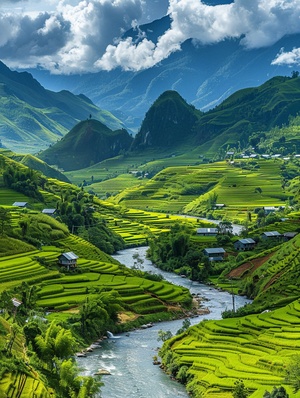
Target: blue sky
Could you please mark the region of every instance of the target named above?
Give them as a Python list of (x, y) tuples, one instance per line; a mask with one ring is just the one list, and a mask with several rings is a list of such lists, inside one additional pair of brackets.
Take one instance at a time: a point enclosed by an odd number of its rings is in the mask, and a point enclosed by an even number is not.
[[(249, 49), (270, 46), (286, 35), (300, 33), (300, 0), (235, 0), (231, 2), (227, 0), (212, 0), (203, 2), (199, 0), (1, 0), (0, 11), (0, 59), (11, 68), (33, 68), (39, 66), (52, 72), (64, 74), (94, 72), (101, 70), (111, 70), (118, 67), (128, 70), (139, 70), (152, 67), (175, 51), (180, 51), (182, 43), (189, 38), (193, 38), (195, 44), (211, 44), (232, 38), (239, 40), (241, 46)], [(131, 38), (121, 39), (122, 33), (134, 26), (138, 33), (139, 25), (160, 18), (168, 13), (171, 17), (171, 27), (154, 43), (141, 33), (139, 42), (134, 42)], [(273, 60), (274, 64), (288, 64), (292, 66), (300, 66), (300, 47), (289, 51), (281, 50)]]

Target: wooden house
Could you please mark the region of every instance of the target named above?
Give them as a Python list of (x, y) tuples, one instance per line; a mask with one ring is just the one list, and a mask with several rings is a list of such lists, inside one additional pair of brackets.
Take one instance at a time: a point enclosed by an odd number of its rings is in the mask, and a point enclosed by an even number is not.
[(243, 238), (245, 239), (241, 239), (235, 242), (234, 241), (234, 246), (235, 250), (240, 251), (245, 251), (252, 250), (255, 246), (256, 242), (251, 238)]
[(282, 233), (281, 235), (278, 231), (266, 231), (261, 234), (261, 238), (264, 240), (269, 239), (278, 239), (282, 237)]
[(284, 239), (288, 241), (289, 240), (293, 239), (298, 233), (296, 232), (285, 232), (283, 235)]
[(223, 261), (225, 256), (226, 251), (222, 248), (205, 248), (203, 251), (204, 254), (209, 257), (209, 261)]
[(48, 215), (52, 217), (55, 217), (56, 214), (55, 214), (57, 210), (54, 207), (53, 209), (51, 208), (47, 209), (49, 208), (46, 208), (42, 210), (42, 213)]
[(216, 236), (218, 233), (218, 228), (198, 228), (196, 232), (198, 234), (196, 235), (205, 236)]
[(77, 266), (77, 262), (78, 256), (72, 252), (64, 252), (66, 253), (62, 253), (58, 258), (58, 261), (59, 265), (66, 267), (67, 269), (71, 268), (75, 268)]

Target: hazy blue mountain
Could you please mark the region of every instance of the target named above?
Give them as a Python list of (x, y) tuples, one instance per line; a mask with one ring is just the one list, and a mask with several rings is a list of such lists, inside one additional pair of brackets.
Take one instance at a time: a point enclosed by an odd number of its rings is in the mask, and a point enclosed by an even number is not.
[[(292, 70), (287, 67), (272, 66), (271, 63), (283, 46), (287, 51), (299, 45), (300, 35), (293, 35), (282, 39), (272, 46), (258, 49), (247, 50), (240, 45), (238, 40), (225, 40), (219, 43), (211, 45), (199, 45), (195, 46), (192, 40), (187, 40), (182, 46), (182, 51), (174, 53), (168, 58), (150, 69), (138, 72), (123, 71), (119, 69), (91, 74), (81, 75), (79, 80), (78, 75), (68, 76), (50, 76), (46, 71), (36, 70), (31, 71), (45, 86), (55, 90), (64, 88), (78, 94), (82, 93), (89, 97), (100, 107), (109, 110), (123, 121), (127, 127), (138, 130), (146, 112), (156, 99), (166, 90), (175, 90), (189, 103), (202, 110), (212, 109), (231, 94), (242, 88), (258, 86), (270, 78), (277, 75), (290, 76)], [(150, 40), (156, 42), (158, 37), (170, 26), (170, 20), (167, 16), (151, 23), (140, 26)], [(138, 32), (131, 28), (124, 36), (132, 36), (136, 41)], [(216, 4), (221, 2), (216, 1), (211, 3)]]

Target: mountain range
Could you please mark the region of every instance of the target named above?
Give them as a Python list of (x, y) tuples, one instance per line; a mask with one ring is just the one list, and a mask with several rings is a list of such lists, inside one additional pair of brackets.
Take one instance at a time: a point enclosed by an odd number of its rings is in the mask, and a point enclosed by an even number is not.
[(20, 73), (9, 69), (6, 65), (0, 62), (0, 138), (3, 146), (13, 150), (29, 153), (35, 153), (60, 139), (76, 124), (82, 120), (88, 119), (91, 115), (113, 129), (123, 128), (123, 123), (106, 110), (101, 110), (89, 99), (83, 95), (75, 95), (68, 91), (64, 90), (59, 92), (55, 92), (45, 89), (30, 73), (24, 72)]
[[(245, 148), (250, 145), (252, 134), (266, 132), (276, 127), (280, 127), (288, 124), (292, 117), (296, 117), (300, 110), (300, 79), (296, 73), (294, 77), (276, 76), (258, 87), (243, 89), (236, 92), (210, 111), (202, 112), (186, 102), (176, 91), (169, 90), (160, 95), (147, 112), (138, 132), (133, 139), (125, 129), (113, 131), (98, 121), (92, 119), (83, 121), (78, 124), (58, 142), (37, 156), (45, 162), (67, 171), (82, 169), (95, 165), (104, 160), (123, 154), (134, 156), (143, 152), (151, 151), (160, 157), (175, 152), (186, 153), (197, 148), (198, 153), (209, 158), (213, 158), (218, 153), (229, 148)], [(280, 135), (273, 140), (274, 147), (283, 145), (281, 141), (276, 144), (276, 140), (280, 140)], [(288, 137), (284, 145), (288, 145)]]
[[(52, 90), (67, 89), (77, 94), (82, 93), (90, 98), (99, 107), (110, 111), (125, 123), (127, 129), (137, 132), (148, 109), (163, 92), (169, 90), (176, 90), (186, 101), (202, 111), (206, 111), (213, 108), (239, 89), (258, 86), (276, 75), (290, 76), (292, 70), (286, 66), (270, 65), (283, 47), (288, 51), (299, 45), (300, 35), (296, 35), (286, 36), (271, 46), (252, 49), (247, 49), (240, 45), (239, 40), (227, 39), (215, 44), (207, 45), (202, 45), (190, 39), (183, 43), (180, 51), (174, 52), (166, 59), (151, 68), (135, 72), (118, 69), (78, 75), (50, 75), (47, 71), (36, 69), (29, 70), (44, 86)], [(138, 44), (142, 37), (146, 37), (154, 43), (170, 27), (171, 19), (167, 16), (160, 19), (130, 30), (124, 34), (124, 38), (132, 37), (134, 43)]]

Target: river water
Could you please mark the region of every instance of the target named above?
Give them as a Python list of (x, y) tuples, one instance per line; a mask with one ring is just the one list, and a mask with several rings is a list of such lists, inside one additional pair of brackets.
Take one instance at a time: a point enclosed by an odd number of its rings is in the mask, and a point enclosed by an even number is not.
[[(162, 345), (157, 340), (159, 330), (171, 331), (174, 335), (182, 325), (182, 320), (171, 321), (159, 323), (148, 329), (142, 329), (110, 338), (101, 343), (101, 347), (88, 354), (87, 357), (76, 359), (83, 375), (92, 375), (100, 369), (107, 369), (112, 374), (101, 377), (104, 385), (101, 389), (101, 398), (166, 398), (170, 397), (175, 398), (188, 397), (184, 386), (172, 380), (157, 366), (153, 365), (153, 358), (157, 353), (157, 349)], [(219, 291), (213, 288), (197, 282), (192, 282), (174, 274), (162, 271), (154, 267), (150, 260), (145, 258), (147, 247), (141, 247), (123, 250), (112, 257), (129, 267), (133, 266), (133, 254), (138, 253), (144, 259), (143, 270), (163, 275), (165, 279), (177, 285), (188, 287), (192, 293), (201, 295), (205, 301), (204, 306), (209, 308), (210, 313), (190, 319), (191, 325), (198, 323), (204, 319), (221, 319), (221, 313), (226, 309), (232, 309), (233, 302), (232, 295), (226, 292)], [(238, 308), (251, 301), (242, 296), (234, 296), (235, 308)]]

